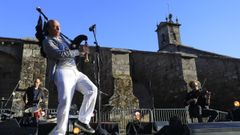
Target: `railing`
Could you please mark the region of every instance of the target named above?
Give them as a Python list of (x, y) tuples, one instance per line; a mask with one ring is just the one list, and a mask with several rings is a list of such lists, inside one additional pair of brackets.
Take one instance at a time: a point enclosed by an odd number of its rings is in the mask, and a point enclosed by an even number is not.
[(0, 114), (1, 114), (7, 111), (10, 111), (10, 109), (0, 109)]
[(141, 113), (143, 117), (142, 116), (142, 121), (147, 122), (151, 122), (152, 112), (150, 109), (113, 109), (113, 110), (106, 112), (102, 112), (102, 117), (101, 121), (104, 122), (117, 122), (119, 127), (120, 132), (122, 133), (126, 131), (126, 127), (128, 123), (133, 121), (134, 119), (134, 112), (137, 110), (141, 112), (139, 113)]
[(183, 124), (184, 122), (185, 124), (188, 123), (188, 110), (185, 108), (164, 108), (162, 109), (155, 109), (153, 110), (154, 114), (153, 117), (154, 115), (154, 121), (169, 121), (169, 120), (172, 116), (176, 116), (180, 118)]
[(119, 127), (120, 133), (122, 134), (126, 133), (126, 127), (128, 123), (134, 121), (134, 112), (139, 111), (142, 115), (141, 123), (142, 122), (148, 122), (165, 121), (169, 121), (169, 119), (173, 116), (177, 116), (181, 119), (183, 123), (187, 123), (187, 118), (188, 120), (187, 114), (187, 110), (184, 108), (168, 108), (164, 109), (115, 109), (108, 112), (102, 112), (102, 120), (100, 121), (107, 122), (117, 122)]
[[(141, 122), (150, 122), (165, 121), (169, 121), (170, 118), (174, 116), (175, 116), (179, 117), (184, 124), (188, 124), (190, 120), (188, 113), (188, 109), (186, 108), (162, 108), (160, 109), (115, 109), (108, 112), (102, 112), (102, 120), (100, 121), (107, 122), (117, 122), (119, 126), (120, 131), (123, 133), (125, 133), (127, 124), (130, 122), (132, 122), (134, 119), (134, 113), (136, 110), (140, 111), (143, 117), (142, 116)], [(218, 112), (218, 116), (216, 120), (217, 121), (222, 121), (226, 120), (227, 112), (216, 110)]]
[(218, 113), (218, 118), (217, 116), (216, 121), (226, 121), (227, 119), (227, 117), (228, 113), (223, 111), (217, 110), (216, 110)]
[(47, 114), (56, 115), (57, 115), (57, 110), (55, 109), (47, 109), (46, 112)]

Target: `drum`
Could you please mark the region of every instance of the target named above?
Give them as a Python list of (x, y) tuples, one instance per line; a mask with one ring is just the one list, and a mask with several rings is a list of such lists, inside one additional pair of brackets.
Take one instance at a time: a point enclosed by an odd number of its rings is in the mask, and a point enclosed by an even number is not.
[(33, 116), (37, 119), (39, 119), (42, 115), (42, 111), (43, 110), (39, 109), (35, 111), (34, 110)]
[(32, 106), (32, 107), (27, 108), (23, 111), (26, 113), (33, 113), (38, 110), (40, 109), (36, 106)]
[(41, 115), (46, 113), (44, 112), (43, 112), (41, 108), (38, 108), (35, 106), (31, 107), (30, 107), (26, 109), (25, 109), (24, 113), (29, 113), (33, 115), (31, 116), (35, 118), (38, 119), (44, 115)]

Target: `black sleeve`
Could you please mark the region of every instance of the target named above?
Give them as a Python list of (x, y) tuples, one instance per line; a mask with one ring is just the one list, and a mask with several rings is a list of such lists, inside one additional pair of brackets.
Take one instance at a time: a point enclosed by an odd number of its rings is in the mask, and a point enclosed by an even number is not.
[(186, 102), (191, 99), (190, 94), (188, 92), (184, 100), (184, 106), (188, 106), (190, 104)]

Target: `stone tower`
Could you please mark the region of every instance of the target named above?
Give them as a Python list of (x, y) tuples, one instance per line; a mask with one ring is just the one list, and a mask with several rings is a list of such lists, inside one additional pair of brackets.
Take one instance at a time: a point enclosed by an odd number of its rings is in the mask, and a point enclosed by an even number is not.
[(176, 19), (176, 22), (173, 22), (172, 19), (172, 14), (168, 14), (170, 15), (167, 17), (165, 22), (161, 22), (161, 23), (157, 25), (157, 29), (156, 30), (158, 38), (159, 50), (165, 47), (166, 45), (171, 44), (180, 45), (181, 43), (180, 32), (179, 28), (181, 24), (178, 23), (178, 19)]

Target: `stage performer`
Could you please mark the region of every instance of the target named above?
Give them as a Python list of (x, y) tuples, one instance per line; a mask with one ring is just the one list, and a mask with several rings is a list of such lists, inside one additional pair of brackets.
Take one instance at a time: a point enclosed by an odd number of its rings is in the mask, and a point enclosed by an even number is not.
[(54, 132), (55, 135), (65, 135), (67, 128), (69, 114), (71, 103), (75, 90), (82, 93), (84, 95), (82, 104), (79, 111), (78, 121), (74, 124), (79, 127), (82, 131), (90, 133), (95, 133), (95, 130), (91, 128), (89, 124), (91, 119), (92, 114), (94, 110), (97, 96), (97, 88), (89, 78), (84, 74), (77, 69), (75, 60), (75, 56), (82, 56), (89, 52), (85, 51), (87, 50), (81, 52), (79, 49), (71, 49), (70, 43), (65, 40), (62, 36), (60, 32), (60, 23), (56, 20), (49, 20), (46, 25), (47, 32), (46, 33), (47, 35), (43, 42), (43, 49), (46, 54), (47, 58), (47, 69), (48, 73), (47, 74), (50, 80), (54, 81), (57, 88), (58, 94), (58, 102), (59, 102), (57, 110), (57, 124), (56, 128)]
[(196, 80), (192, 81), (190, 81), (189, 85), (191, 88), (193, 90), (189, 92), (186, 97), (184, 103), (187, 106), (189, 106), (189, 112), (190, 118), (194, 118), (194, 117), (198, 118), (198, 122), (203, 122), (202, 117), (209, 117), (208, 122), (213, 122), (216, 118), (218, 115), (217, 111), (212, 109), (209, 109), (211, 96), (211, 92), (207, 90), (202, 90), (200, 82)]
[(40, 87), (41, 83), (41, 80), (38, 78), (37, 77), (34, 81), (34, 85), (27, 88), (27, 89), (23, 97), (23, 100), (25, 104), (25, 109), (32, 107), (36, 107), (39, 108), (39, 104), (40, 100), (44, 100), (43, 88)]

